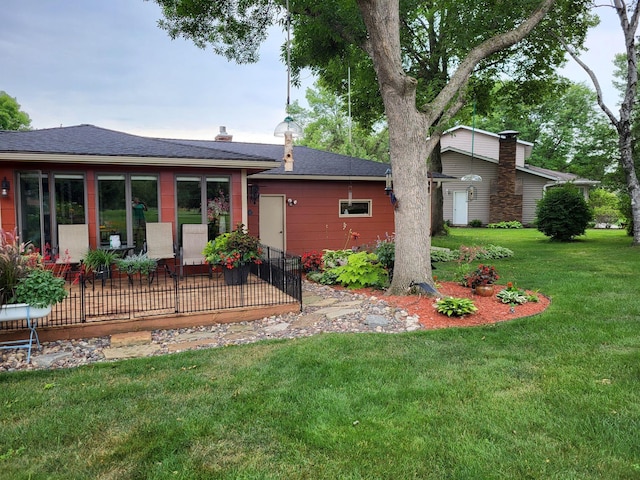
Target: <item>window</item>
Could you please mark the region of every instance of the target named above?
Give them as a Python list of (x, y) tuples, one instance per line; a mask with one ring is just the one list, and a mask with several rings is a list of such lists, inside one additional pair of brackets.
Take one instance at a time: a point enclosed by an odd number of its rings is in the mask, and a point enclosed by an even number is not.
[(371, 217), (371, 200), (354, 200), (350, 201), (346, 200), (339, 200), (339, 217)]
[(220, 234), (231, 231), (230, 208), (230, 177), (177, 176), (176, 180), (177, 202), (177, 220), (179, 240), (181, 244), (182, 224), (208, 224), (208, 239), (213, 239)]
[(111, 235), (119, 235), (122, 244), (134, 246), (137, 251), (142, 251), (146, 237), (146, 221), (157, 222), (159, 218), (158, 189), (158, 178), (154, 175), (99, 174), (97, 178), (99, 236), (101, 245), (109, 245)]

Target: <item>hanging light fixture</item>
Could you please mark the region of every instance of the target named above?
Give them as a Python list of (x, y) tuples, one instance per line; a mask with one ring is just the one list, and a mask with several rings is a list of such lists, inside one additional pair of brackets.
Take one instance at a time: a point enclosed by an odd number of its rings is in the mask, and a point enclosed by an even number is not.
[(289, 114), (290, 106), (291, 65), (290, 64), (290, 23), (289, 0), (286, 0), (286, 15), (287, 39), (286, 50), (287, 72), (287, 88), (286, 115), (285, 119), (277, 125), (274, 132), (274, 136), (284, 137), (285, 141), (284, 148), (284, 171), (293, 171), (293, 138), (301, 137), (303, 132), (302, 128), (297, 124)]
[(466, 174), (461, 177), (461, 181), (466, 182), (482, 182), (482, 176), (473, 173), (474, 151), (475, 122), (476, 104), (475, 99), (473, 103), (472, 124), (472, 131), (471, 150), (470, 173)]

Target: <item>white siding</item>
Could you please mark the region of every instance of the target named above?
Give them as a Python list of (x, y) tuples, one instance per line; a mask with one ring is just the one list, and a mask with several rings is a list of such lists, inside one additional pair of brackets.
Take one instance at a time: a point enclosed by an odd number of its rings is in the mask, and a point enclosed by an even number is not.
[(472, 184), (476, 189), (476, 198), (468, 203), (468, 221), (476, 219), (480, 220), (485, 224), (489, 222), (489, 191), (491, 180), (497, 178), (497, 163), (474, 159), (472, 167), (470, 157), (460, 154), (451, 152), (443, 155), (443, 173), (447, 175), (455, 177), (459, 179), (464, 175), (472, 172), (482, 177), (482, 182), (476, 182), (448, 181), (443, 184), (443, 208), (444, 220), (453, 221), (453, 191), (465, 191)]
[(523, 188), (523, 218), (522, 223), (525, 225), (534, 224), (537, 202), (542, 198), (544, 190), (544, 185), (548, 183), (549, 180), (533, 175), (522, 172), (517, 172), (517, 179), (522, 180)]
[[(441, 141), (442, 148), (451, 147), (466, 151), (471, 153), (472, 147), (472, 139), (473, 141), (473, 150), (474, 156), (481, 156), (497, 160), (499, 156), (499, 137), (498, 135), (476, 130), (475, 133), (468, 129), (461, 128), (442, 136)], [(531, 149), (530, 145), (518, 142), (516, 149), (516, 165), (522, 167), (524, 166), (526, 158), (530, 157)]]

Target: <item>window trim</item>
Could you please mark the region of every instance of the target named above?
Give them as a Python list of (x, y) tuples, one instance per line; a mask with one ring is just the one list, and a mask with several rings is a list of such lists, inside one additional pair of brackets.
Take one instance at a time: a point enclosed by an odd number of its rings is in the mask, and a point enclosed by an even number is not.
[(343, 213), (342, 207), (344, 203), (349, 203), (349, 199), (338, 199), (339, 218), (347, 218), (345, 217), (354, 218), (365, 218), (372, 217), (372, 199), (351, 199), (351, 204), (359, 203), (363, 203), (368, 205), (368, 213), (361, 214), (357, 214)]

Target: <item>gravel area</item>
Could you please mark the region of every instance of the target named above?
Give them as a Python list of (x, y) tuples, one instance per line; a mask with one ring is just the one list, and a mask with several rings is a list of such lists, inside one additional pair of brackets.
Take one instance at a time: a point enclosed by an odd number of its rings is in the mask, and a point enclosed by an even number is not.
[(118, 356), (111, 344), (110, 337), (44, 342), (40, 351), (33, 349), (31, 363), (26, 364), (27, 350), (0, 350), (0, 373), (13, 371), (69, 368), (97, 362), (114, 361), (118, 358), (159, 355), (200, 348), (212, 348), (236, 344), (243, 344), (269, 339), (281, 339), (301, 337), (330, 332), (341, 333), (367, 332), (398, 333), (422, 329), (417, 316), (411, 316), (404, 310), (391, 306), (380, 297), (364, 295), (303, 281), (303, 310), (299, 313), (268, 317), (259, 320), (202, 327), (152, 331), (150, 345), (127, 347), (130, 354)]

